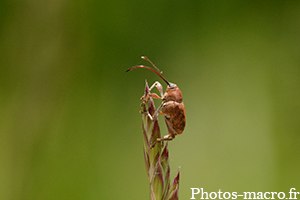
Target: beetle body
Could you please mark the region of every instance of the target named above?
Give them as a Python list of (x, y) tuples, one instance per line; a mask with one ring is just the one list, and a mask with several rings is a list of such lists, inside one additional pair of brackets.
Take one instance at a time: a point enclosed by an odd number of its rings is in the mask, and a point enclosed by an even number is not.
[[(142, 58), (150, 62), (151, 64), (157, 71), (149, 67), (141, 65), (132, 67), (125, 71), (127, 72), (133, 69), (138, 68), (145, 68), (154, 72), (164, 80), (168, 85), (165, 93), (163, 95), (162, 85), (157, 81), (150, 87), (150, 91), (155, 87), (157, 88), (161, 96), (159, 96), (155, 93), (149, 93), (146, 97), (144, 96), (140, 99), (147, 101), (149, 97), (150, 97), (162, 100), (162, 103), (152, 116), (148, 113), (147, 113), (151, 120), (156, 120), (158, 113), (164, 114), (165, 121), (168, 129), (168, 134), (162, 138), (158, 138), (156, 142), (161, 142), (167, 140), (171, 140), (175, 138), (175, 136), (181, 134), (184, 130), (186, 122), (186, 116), (182, 93), (176, 84), (168, 82), (161, 74), (157, 67), (146, 57), (143, 56)], [(160, 107), (162, 111), (160, 113), (159, 111)]]
[(169, 134), (168, 139), (169, 137), (173, 139), (176, 135), (178, 135), (182, 133), (185, 127), (186, 120), (185, 107), (183, 101), (182, 94), (180, 90), (177, 86), (178, 85), (174, 84), (170, 83), (171, 86), (168, 85), (167, 89), (163, 97), (164, 104), (163, 102), (162, 107), (162, 113), (164, 116), (168, 129)]

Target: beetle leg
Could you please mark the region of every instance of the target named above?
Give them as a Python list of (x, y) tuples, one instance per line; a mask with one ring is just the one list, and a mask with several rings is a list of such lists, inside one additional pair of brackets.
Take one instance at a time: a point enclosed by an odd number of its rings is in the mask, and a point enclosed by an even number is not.
[(155, 86), (157, 88), (160, 93), (161, 97), (160, 97), (155, 93), (151, 93), (146, 96), (147, 97), (143, 96), (141, 98), (141, 100), (145, 99), (145, 101), (148, 101), (149, 97), (151, 97), (157, 99), (163, 100), (163, 91), (162, 86), (157, 80), (149, 89), (150, 92)]
[(155, 144), (156, 146), (157, 141), (155, 141), (155, 142), (151, 144), (150, 149), (154, 148)]
[(160, 93), (161, 97), (163, 96), (163, 92), (162, 85), (161, 86), (160, 82), (156, 81), (149, 89), (151, 91), (155, 86), (157, 88)]
[(151, 97), (155, 99), (164, 100), (155, 93), (150, 93), (145, 97), (147, 98), (144, 98), (144, 96), (141, 97), (140, 100), (146, 99), (144, 100), (147, 102), (150, 96)]
[[(152, 143), (151, 144), (150, 149), (154, 148), (156, 144), (158, 141), (157, 140)], [(162, 148), (164, 145), (163, 140), (161, 143)]]
[(160, 113), (162, 112), (159, 111), (163, 104), (163, 102), (156, 110), (152, 116), (151, 115), (149, 112), (149, 111), (144, 112), (146, 111), (140, 111), (141, 114), (145, 114), (149, 116), (147, 117), (149, 117), (151, 121), (153, 121), (157, 120), (159, 112)]
[(175, 138), (171, 135), (166, 135), (162, 138), (157, 138), (157, 140), (151, 144), (151, 148), (150, 146), (151, 149), (155, 147), (153, 146), (155, 146), (157, 142), (160, 142), (162, 147), (164, 146), (164, 142), (163, 144), (164, 141), (169, 141), (174, 139)]
[(174, 130), (170, 127), (168, 123), (166, 123), (168, 127), (169, 134), (164, 136), (163, 138), (159, 138), (158, 137), (157, 142), (167, 141), (172, 140), (175, 138), (175, 134), (176, 135)]
[(157, 141), (157, 142), (168, 141), (172, 140), (175, 138), (171, 135), (166, 135), (162, 138), (158, 138)]
[(168, 123), (166, 116), (165, 119), (169, 133), (169, 134), (164, 136), (163, 138), (157, 138), (156, 142), (152, 145), (153, 147), (156, 143), (157, 142), (161, 142), (162, 147), (163, 145), (163, 141), (169, 141), (174, 139), (176, 134), (174, 130), (169, 124), (169, 121)]

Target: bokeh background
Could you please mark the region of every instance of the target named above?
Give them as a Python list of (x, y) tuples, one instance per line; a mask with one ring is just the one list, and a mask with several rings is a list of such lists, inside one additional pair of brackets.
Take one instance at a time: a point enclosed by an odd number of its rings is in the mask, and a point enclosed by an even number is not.
[[(80, 200), (117, 199), (149, 199), (149, 188), (143, 156), (143, 138), (141, 129), (140, 100), (144, 90), (145, 78), (151, 84), (160, 78), (151, 72), (140, 68), (125, 74), (127, 68), (140, 64), (149, 65), (139, 57), (145, 54), (163, 71), (163, 75), (171, 82), (177, 83), (183, 93), (187, 116), (187, 125), (184, 133), (169, 144), (172, 179), (181, 166), (180, 199), (191, 199), (191, 188), (202, 188), (208, 192), (216, 192), (220, 189), (224, 192), (288, 192), (292, 187), (300, 192), (300, 17), (300, 1), (253, 1), (249, 0), (207, 1), (91, 1), (46, 1), (31, 0), (13, 1), (2, 0), (0, 4), (0, 200), (76, 199)], [(162, 135), (166, 134), (165, 121), (160, 117)]]

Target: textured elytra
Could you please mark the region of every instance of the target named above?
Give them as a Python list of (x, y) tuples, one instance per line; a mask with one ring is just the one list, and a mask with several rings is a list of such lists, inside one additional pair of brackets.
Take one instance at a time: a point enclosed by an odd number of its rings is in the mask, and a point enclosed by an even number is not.
[(171, 133), (169, 130), (169, 134), (173, 134), (178, 135), (182, 133), (185, 127), (186, 120), (185, 116), (185, 107), (183, 103), (179, 103), (174, 101), (167, 101), (169, 102), (165, 102), (162, 107), (162, 111), (164, 114), (166, 122), (169, 127), (170, 125), (172, 129)]

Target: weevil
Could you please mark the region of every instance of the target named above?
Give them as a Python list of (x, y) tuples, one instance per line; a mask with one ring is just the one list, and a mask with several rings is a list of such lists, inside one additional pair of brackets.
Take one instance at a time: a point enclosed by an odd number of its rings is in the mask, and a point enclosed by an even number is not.
[[(146, 96), (142, 96), (140, 100), (148, 101), (149, 97), (157, 99), (162, 100), (161, 104), (152, 116), (148, 113), (149, 118), (152, 120), (157, 120), (158, 113), (163, 114), (167, 127), (168, 131), (168, 135), (167, 135), (162, 138), (158, 138), (156, 142), (152, 146), (152, 147), (158, 142), (168, 141), (174, 139), (176, 135), (182, 134), (184, 130), (186, 122), (186, 117), (185, 106), (184, 106), (182, 93), (176, 84), (168, 82), (161, 74), (162, 72), (146, 57), (142, 55), (142, 59), (147, 60), (156, 70), (156, 72), (153, 68), (142, 65), (135, 66), (130, 68), (125, 71), (127, 72), (136, 68), (144, 68), (152, 71), (164, 80), (168, 86), (165, 93), (163, 93), (162, 85), (157, 81), (150, 87), (150, 91), (155, 87), (157, 88), (161, 96), (159, 96), (155, 93), (150, 93)], [(160, 107), (162, 110), (160, 113)]]

